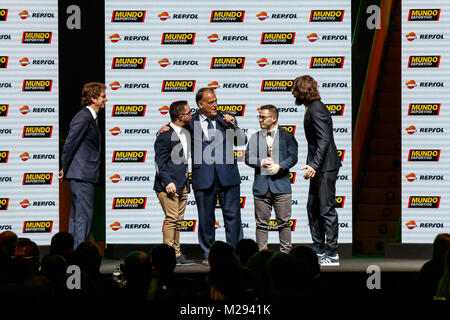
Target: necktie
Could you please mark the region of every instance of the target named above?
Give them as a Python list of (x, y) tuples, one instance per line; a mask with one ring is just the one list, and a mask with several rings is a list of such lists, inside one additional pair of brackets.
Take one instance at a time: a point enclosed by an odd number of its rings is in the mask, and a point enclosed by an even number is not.
[(273, 134), (273, 132), (271, 131), (267, 131), (267, 136), (271, 137)]
[(212, 119), (207, 117), (206, 120), (208, 123), (207, 129), (208, 133), (209, 140), (212, 142), (215, 140), (214, 131), (214, 127), (212, 123)]

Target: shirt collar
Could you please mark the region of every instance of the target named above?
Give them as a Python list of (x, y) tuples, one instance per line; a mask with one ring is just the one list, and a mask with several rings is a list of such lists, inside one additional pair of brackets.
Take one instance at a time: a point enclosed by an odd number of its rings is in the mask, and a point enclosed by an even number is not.
[(272, 138), (276, 135), (278, 128), (279, 127), (275, 126), (276, 127), (271, 130), (264, 130), (263, 132), (264, 136), (268, 136), (268, 132), (271, 132), (272, 134), (271, 136)]
[[(199, 116), (202, 121), (207, 121), (208, 117), (206, 116), (202, 113), (201, 112)], [(215, 121), (215, 119), (213, 118), (208, 118), (212, 120), (210, 121)]]
[(90, 106), (86, 106), (86, 108), (88, 108), (92, 115), (95, 121), (97, 118), (97, 114), (94, 109)]
[(180, 134), (183, 128), (177, 125), (172, 122), (170, 122), (170, 126), (174, 129), (176, 133)]

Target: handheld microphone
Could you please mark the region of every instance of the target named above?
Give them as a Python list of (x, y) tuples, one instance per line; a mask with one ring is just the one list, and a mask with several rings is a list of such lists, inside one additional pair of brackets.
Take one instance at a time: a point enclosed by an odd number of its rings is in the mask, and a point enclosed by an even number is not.
[[(237, 115), (236, 114), (236, 111), (221, 111), (217, 110), (217, 113), (220, 117), (224, 118), (222, 117), (226, 114), (233, 116)], [(238, 126), (233, 122), (225, 122), (234, 129), (238, 129)]]

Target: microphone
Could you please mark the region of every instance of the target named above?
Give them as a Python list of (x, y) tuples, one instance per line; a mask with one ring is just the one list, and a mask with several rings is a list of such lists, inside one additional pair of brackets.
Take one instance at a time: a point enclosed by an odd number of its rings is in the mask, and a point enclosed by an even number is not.
[[(217, 114), (221, 117), (224, 118), (222, 117), (226, 114), (233, 116), (237, 115), (236, 114), (236, 111), (223, 111), (217, 110)], [(238, 129), (238, 126), (233, 122), (226, 122), (227, 125), (232, 127), (234, 129)]]

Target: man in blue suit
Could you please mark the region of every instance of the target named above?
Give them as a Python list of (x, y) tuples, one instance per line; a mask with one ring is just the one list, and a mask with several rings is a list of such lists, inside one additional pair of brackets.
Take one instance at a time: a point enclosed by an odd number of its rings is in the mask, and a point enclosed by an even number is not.
[(105, 104), (107, 100), (105, 92), (105, 85), (97, 82), (86, 83), (82, 91), (81, 101), (83, 108), (73, 118), (70, 125), (70, 129), (63, 148), (62, 159), (62, 168), (57, 179), (68, 179), (70, 184), (72, 203), (69, 224), (69, 232), (74, 238), (74, 245), (75, 249), (81, 242), (88, 239), (91, 229), (94, 204), (94, 184), (98, 181), (101, 149), (101, 135), (98, 126), (98, 115), (99, 111), (105, 108)]
[(237, 163), (234, 156), (233, 145), (246, 145), (246, 134), (236, 126), (234, 117), (228, 114), (217, 113), (217, 99), (213, 90), (209, 88), (201, 88), (196, 95), (196, 102), (200, 110), (192, 116), (192, 120), (188, 128), (191, 134), (192, 174), (192, 184), (197, 205), (199, 225), (198, 232), (199, 241), (204, 257), (203, 264), (207, 265), (209, 250), (215, 240), (215, 209), (218, 197), (221, 206), (224, 220), (226, 240), (230, 245), (235, 246), (243, 236), (240, 208), (240, 176)]
[(256, 226), (256, 241), (260, 250), (267, 249), (269, 221), (271, 216), (272, 206), (274, 209), (278, 228), (280, 244), (280, 251), (288, 254), (291, 248), (291, 232), (289, 221), (291, 216), (292, 194), (289, 169), (293, 167), (297, 162), (298, 145), (294, 136), (278, 125), (278, 109), (272, 105), (266, 105), (261, 107), (258, 118), (261, 130), (251, 137), (245, 155), (245, 163), (255, 169), (255, 173), (253, 187), (254, 203)]
[(156, 172), (154, 185), (154, 189), (160, 202), (165, 215), (163, 231), (163, 243), (164, 243), (174, 248), (177, 265), (192, 265), (195, 263), (188, 259), (181, 253), (180, 240), (180, 235), (181, 225), (183, 221), (189, 189), (188, 170), (188, 157), (190, 153), (190, 133), (184, 128), (190, 123), (192, 116), (191, 109), (186, 101), (176, 101), (171, 104), (169, 109), (171, 121), (169, 125), (169, 130), (159, 134), (154, 144), (155, 154), (155, 160)]

